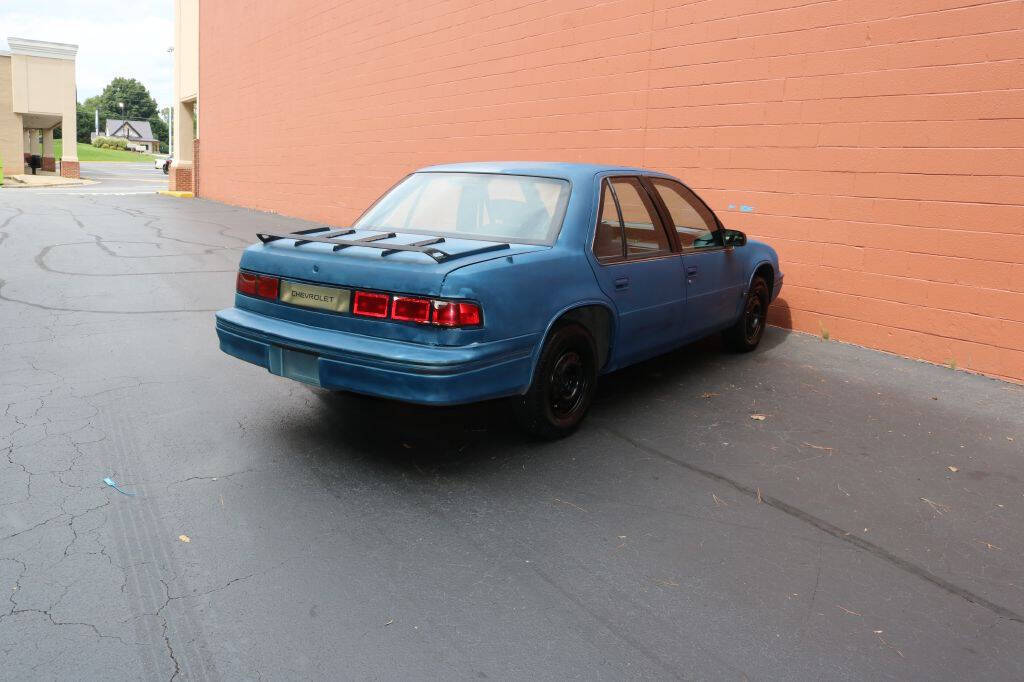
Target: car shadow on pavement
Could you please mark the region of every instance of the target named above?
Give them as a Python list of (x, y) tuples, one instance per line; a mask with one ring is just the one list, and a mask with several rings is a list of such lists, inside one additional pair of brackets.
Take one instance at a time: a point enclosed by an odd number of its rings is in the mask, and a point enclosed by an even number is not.
[[(538, 449), (559, 448), (559, 443), (537, 441), (520, 431), (516, 424), (510, 400), (496, 400), (473, 404), (447, 407), (430, 407), (359, 395), (313, 389), (312, 405), (319, 405), (318, 422), (332, 425), (318, 434), (304, 430), (304, 438), (323, 438), (316, 449), (325, 459), (354, 458), (362, 459), (382, 474), (457, 474), (487, 467), (487, 460), (508, 466), (509, 458), (528, 456)], [(717, 334), (645, 362), (602, 376), (591, 411), (614, 416), (617, 404), (642, 401), (674, 386), (690, 383), (704, 385), (731, 380), (730, 367), (750, 360), (784, 342), (789, 332), (771, 328), (757, 350), (747, 355), (738, 355), (727, 350)], [(589, 428), (585, 420), (582, 430)]]

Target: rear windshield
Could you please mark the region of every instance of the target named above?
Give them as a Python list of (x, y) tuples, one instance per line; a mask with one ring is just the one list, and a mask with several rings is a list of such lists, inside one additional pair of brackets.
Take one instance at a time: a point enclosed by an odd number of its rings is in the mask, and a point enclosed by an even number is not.
[(359, 218), (354, 227), (529, 244), (552, 244), (560, 230), (571, 187), (566, 180), (531, 176), (479, 173), (422, 172), (412, 174), (389, 191)]

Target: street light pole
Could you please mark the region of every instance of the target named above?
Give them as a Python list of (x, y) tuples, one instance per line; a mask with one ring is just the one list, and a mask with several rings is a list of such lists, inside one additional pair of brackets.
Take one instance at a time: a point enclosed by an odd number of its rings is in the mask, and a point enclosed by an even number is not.
[(123, 102), (118, 102), (118, 106), (120, 110), (122, 118), (122, 123), (121, 130), (123, 130), (126, 141), (126, 147), (127, 145), (128, 135), (125, 121), (124, 112), (124, 108), (125, 106)]

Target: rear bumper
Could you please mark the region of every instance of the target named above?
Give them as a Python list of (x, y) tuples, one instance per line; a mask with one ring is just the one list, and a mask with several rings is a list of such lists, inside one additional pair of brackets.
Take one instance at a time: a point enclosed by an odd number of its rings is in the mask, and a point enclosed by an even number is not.
[(221, 350), (228, 354), (262, 367), (273, 373), (334, 390), (343, 390), (421, 404), (446, 405), (472, 402), (522, 393), (529, 386), (534, 346), (541, 340), (539, 333), (506, 340), (455, 347), (430, 346), (361, 335), (299, 324), (236, 308), (229, 308), (216, 313), (216, 327)]

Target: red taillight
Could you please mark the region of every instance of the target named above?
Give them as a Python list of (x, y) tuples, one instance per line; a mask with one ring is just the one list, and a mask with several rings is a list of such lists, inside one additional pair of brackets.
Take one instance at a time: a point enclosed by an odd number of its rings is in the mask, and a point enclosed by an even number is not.
[(358, 315), (377, 318), (385, 318), (388, 314), (389, 294), (360, 291), (356, 291), (354, 295), (352, 310), (353, 314)]
[(279, 291), (279, 278), (266, 275), (261, 275), (240, 271), (237, 276), (236, 283), (236, 291), (242, 294), (259, 297), (272, 300), (277, 300)]
[(279, 278), (260, 275), (257, 280), (256, 291), (258, 296), (266, 299), (277, 300), (279, 291)]
[(478, 326), (483, 322), (480, 307), (474, 303), (440, 301), (434, 301), (434, 324), (445, 327)]
[(430, 315), (431, 301), (424, 299), (395, 296), (392, 303), (392, 311), (391, 315), (392, 319), (403, 321), (410, 321), (425, 324), (430, 323)]
[(256, 296), (257, 278), (255, 274), (240, 271), (237, 276), (236, 283), (236, 291), (239, 293), (252, 296)]
[(458, 304), (459, 308), (459, 322), (460, 326), (479, 326), (482, 322), (482, 314), (479, 306), (475, 304), (462, 302)]

